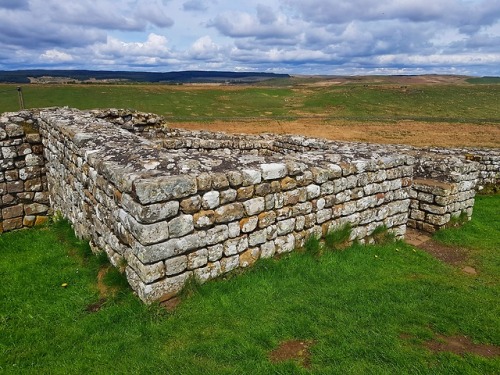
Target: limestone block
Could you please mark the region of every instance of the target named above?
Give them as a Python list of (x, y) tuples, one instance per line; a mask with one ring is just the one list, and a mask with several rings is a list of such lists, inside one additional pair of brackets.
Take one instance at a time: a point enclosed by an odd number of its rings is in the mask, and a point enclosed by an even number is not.
[(265, 243), (267, 240), (267, 231), (265, 227), (264, 229), (250, 233), (248, 236), (248, 242), (249, 246), (257, 246), (257, 245)]
[(188, 214), (192, 214), (199, 211), (201, 207), (202, 203), (201, 197), (198, 195), (196, 195), (185, 199), (180, 202), (180, 207), (183, 213)]
[(237, 191), (233, 189), (226, 189), (228, 190), (221, 191), (219, 196), (220, 204), (222, 205), (233, 202), (236, 200), (237, 196)]
[(295, 178), (296, 181), (298, 186), (306, 186), (312, 183), (313, 181), (313, 175), (311, 171), (306, 171), (308, 170), (304, 171), (302, 175), (297, 175)]
[(249, 199), (254, 196), (254, 191), (255, 189), (253, 185), (249, 185), (251, 186), (246, 186), (242, 187), (237, 190), (237, 199), (240, 200), (245, 200)]
[(242, 177), (242, 185), (245, 186), (253, 185), (258, 184), (260, 183), (262, 179), (262, 175), (260, 171), (256, 170), (249, 169), (245, 169), (241, 171)]
[(134, 269), (134, 270), (141, 280), (143, 282), (147, 284), (151, 283), (165, 276), (165, 265), (162, 261), (155, 263), (146, 265), (140, 262), (135, 256), (130, 254), (126, 258), (128, 266)]
[(276, 253), (280, 254), (293, 251), (295, 247), (295, 239), (294, 235), (290, 233), (286, 236), (279, 237), (275, 239)]
[(243, 184), (243, 177), (241, 173), (236, 171), (229, 171), (227, 174), (227, 176), (229, 183), (231, 187), (235, 188)]
[(287, 168), (285, 164), (281, 163), (270, 163), (268, 164), (261, 164), (262, 178), (264, 180), (270, 180), (282, 178), (286, 176), (287, 172)]
[(156, 244), (150, 245), (142, 245), (137, 241), (131, 242), (131, 247), (132, 251), (142, 263), (147, 264), (153, 263), (170, 258), (174, 256), (179, 255), (180, 251), (178, 249), (178, 239), (171, 239), (164, 242)]
[(420, 205), (420, 209), (434, 214), (443, 215), (447, 212), (447, 208), (442, 206), (433, 205), (424, 203), (421, 203)]
[(211, 177), (212, 177), (212, 184), (213, 188), (218, 189), (223, 189), (229, 187), (229, 181), (225, 174), (223, 173), (213, 173)]
[(209, 191), (203, 195), (201, 204), (205, 210), (213, 209), (219, 206), (220, 202), (220, 192), (218, 191)]
[(241, 219), (245, 215), (245, 210), (243, 204), (238, 202), (237, 202), (218, 207), (215, 211), (215, 217), (216, 223), (225, 223)]
[(323, 168), (317, 167), (312, 167), (311, 169), (313, 180), (316, 184), (322, 184), (328, 180), (330, 174), (328, 170)]
[(287, 176), (281, 180), (280, 183), (280, 189), (283, 191), (285, 191), (293, 189), (297, 187), (297, 181), (291, 177)]
[(201, 192), (202, 191), (206, 191), (211, 189), (212, 187), (212, 179), (210, 174), (208, 173), (202, 173), (196, 177), (197, 185), (197, 190)]
[(239, 267), (239, 255), (234, 255), (234, 256), (226, 258), (222, 258), (220, 261), (220, 269), (221, 273), (226, 273), (231, 271)]
[(272, 258), (275, 254), (276, 249), (274, 241), (269, 241), (262, 244), (260, 250), (261, 248), (261, 258)]
[[(310, 200), (314, 199), (320, 196), (322, 187), (318, 186), (320, 185), (311, 184), (306, 187), (307, 193), (307, 199)], [(322, 186), (325, 185), (324, 183)]]
[(260, 249), (258, 248), (251, 248), (240, 254), (239, 259), (239, 263), (240, 267), (248, 267), (254, 265), (257, 260), (259, 259), (260, 253)]
[(147, 303), (151, 303), (155, 301), (159, 301), (171, 298), (181, 291), (188, 278), (192, 276), (192, 272), (185, 272), (176, 276), (171, 277), (167, 277), (150, 284), (145, 284), (131, 267), (126, 267), (126, 276), (132, 288), (143, 302)]
[(26, 215), (38, 215), (48, 213), (46, 212), (50, 209), (47, 205), (38, 203), (34, 203), (30, 204), (24, 205), (24, 211)]
[(208, 250), (205, 248), (196, 251), (187, 255), (187, 266), (188, 270), (191, 270), (205, 266), (208, 262)]
[(248, 241), (248, 237), (249, 236), (245, 235), (240, 237), (226, 240), (223, 245), (224, 249), (224, 255), (226, 256), (230, 256), (241, 253), (246, 250), (248, 249), (249, 245)]
[(217, 262), (209, 263), (204, 267), (195, 269), (193, 272), (197, 280), (202, 283), (214, 278), (215, 278), (221, 274), (221, 267), (220, 262), (215, 261)]
[(237, 222), (234, 222), (228, 223), (228, 228), (229, 236), (230, 238), (234, 238), (240, 236), (241, 232), (240, 223), (236, 221)]
[(262, 197), (258, 197), (243, 202), (243, 205), (245, 209), (246, 214), (249, 216), (257, 215), (258, 214), (265, 210), (265, 199)]
[(269, 211), (267, 212), (263, 212), (258, 215), (258, 225), (260, 229), (267, 227), (275, 223), (277, 217), (275, 212), (273, 211)]
[(17, 152), (16, 147), (10, 146), (12, 147), (1, 147), (1, 154), (2, 154), (4, 159), (13, 159), (17, 157), (18, 156)]
[(198, 229), (212, 226), (215, 222), (215, 211), (211, 210), (207, 210), (205, 211), (201, 211), (197, 213), (196, 212), (193, 216), (194, 227)]
[(124, 193), (122, 196), (121, 203), (125, 210), (129, 212), (136, 220), (142, 223), (149, 224), (167, 219), (177, 215), (180, 207), (179, 202), (175, 201), (171, 201), (147, 205), (143, 205), (137, 202), (128, 194)]
[(277, 235), (282, 236), (290, 233), (294, 230), (296, 221), (295, 218), (292, 218), (281, 221), (280, 220), (277, 224)]
[(262, 183), (255, 186), (255, 195), (260, 196), (265, 196), (271, 193), (272, 192), (271, 185), (270, 183)]
[(194, 229), (194, 220), (192, 215), (181, 215), (172, 219), (168, 223), (168, 230), (171, 238), (181, 237), (193, 231)]
[(23, 216), (24, 212), (24, 205), (22, 204), (17, 204), (17, 205), (9, 207), (4, 208), (1, 210), (3, 219), (9, 219)]
[(145, 204), (154, 203), (187, 197), (197, 193), (197, 179), (190, 176), (172, 176), (170, 177), (162, 177), (147, 179), (138, 179), (134, 181), (133, 185), (138, 199), (140, 203)]
[(439, 215), (431, 214), (427, 214), (427, 219), (426, 221), (432, 225), (436, 226), (440, 226), (444, 225), (450, 221), (451, 215), (449, 214)]
[(301, 190), (297, 189), (288, 191), (282, 193), (283, 200), (283, 204), (286, 206), (290, 206), (295, 205), (300, 202), (301, 194)]
[(215, 227), (208, 230), (207, 229), (206, 236), (206, 244), (209, 245), (214, 245), (222, 242), (229, 238), (229, 230), (227, 225), (219, 225)]
[(223, 244), (217, 244), (213, 246), (210, 246), (207, 248), (208, 252), (208, 258), (209, 262), (214, 262), (220, 260), (223, 255), (224, 248)]
[(251, 232), (255, 230), (258, 224), (259, 219), (256, 215), (251, 217), (247, 217), (240, 220), (240, 226), (241, 230), (243, 233), (247, 233)]

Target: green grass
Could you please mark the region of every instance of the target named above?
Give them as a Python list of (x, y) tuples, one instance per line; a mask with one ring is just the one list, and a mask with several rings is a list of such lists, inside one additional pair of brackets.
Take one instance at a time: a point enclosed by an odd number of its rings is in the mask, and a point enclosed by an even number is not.
[[(97, 108), (133, 108), (141, 111), (157, 113), (175, 121), (209, 121), (215, 119), (269, 118), (286, 120), (315, 116), (336, 120), (379, 121), (391, 122), (403, 119), (428, 121), (465, 122), (478, 123), (489, 122), (500, 123), (500, 113), (497, 102), (500, 95), (500, 84), (417, 85), (403, 86), (392, 84), (366, 84), (352, 83), (326, 87), (302, 86), (290, 80), (287, 86), (277, 81), (275, 86), (227, 86), (208, 86), (202, 87), (159, 85), (155, 84), (143, 85), (23, 85), (24, 100), (27, 108), (35, 108), (55, 106), (68, 106), (82, 109)], [(15, 85), (0, 85), (0, 112), (18, 110), (17, 90)]]
[[(95, 279), (100, 265), (99, 258), (89, 255), (88, 247), (71, 236), (71, 229), (63, 223), (43, 228), (2, 234), (0, 240), (0, 372), (7, 374), (120, 374), (124, 373), (155, 374), (487, 374), (500, 373), (500, 358), (485, 358), (470, 354), (463, 357), (448, 353), (431, 353), (421, 345), (437, 335), (466, 335), (475, 342), (500, 345), (499, 270), (498, 251), (500, 247), (498, 218), (500, 196), (486, 196), (477, 198), (474, 219), (461, 229), (451, 229), (437, 234), (438, 240), (466, 245), (479, 272), (478, 276), (467, 275), (401, 242), (366, 247), (357, 245), (341, 251), (326, 251), (319, 258), (314, 250), (319, 244), (311, 242), (312, 251), (295, 252), (278, 260), (259, 261), (256, 266), (240, 274), (192, 288), (188, 296), (172, 314), (155, 305), (145, 306), (125, 289), (94, 313), (86, 312), (86, 306), (99, 300)], [(303, 369), (294, 362), (270, 363), (268, 354), (283, 341), (291, 339), (312, 340), (310, 369)]]

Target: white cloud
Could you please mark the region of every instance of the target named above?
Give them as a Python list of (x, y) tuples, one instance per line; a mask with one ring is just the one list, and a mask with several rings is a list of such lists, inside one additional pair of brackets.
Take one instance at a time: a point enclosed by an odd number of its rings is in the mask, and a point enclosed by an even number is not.
[(242, 2), (231, 0), (85, 0), (72, 1), (50, 0), (0, 0), (0, 68), (7, 69), (60, 66), (86, 68), (171, 70), (204, 69), (249, 70), (328, 73), (389, 71), (416, 72), (433, 71), (483, 73), (489, 75), (500, 75), (500, 66), (496, 57), (500, 52), (500, 0), (434, 0), (430, 2), (418, 0), (249, 0)]
[(52, 63), (60, 63), (73, 61), (75, 59), (70, 54), (53, 49), (49, 50), (48, 50), (40, 56), (40, 60), (45, 62)]

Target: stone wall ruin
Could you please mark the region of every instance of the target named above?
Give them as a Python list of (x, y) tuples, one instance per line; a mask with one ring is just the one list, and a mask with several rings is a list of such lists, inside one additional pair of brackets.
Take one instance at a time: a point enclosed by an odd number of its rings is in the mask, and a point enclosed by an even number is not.
[(408, 225), (432, 232), (448, 224), (453, 217), (471, 217), (476, 185), (488, 182), (498, 183), (500, 164), (500, 150), (465, 150), (419, 149), (411, 147), (338, 142), (294, 136), (261, 135), (249, 136), (167, 129), (159, 116), (119, 110), (80, 111), (67, 108), (54, 108), (0, 115), (0, 193), (2, 200), (0, 232), (33, 225), (52, 211), (60, 212), (71, 221), (77, 235), (87, 238), (96, 249), (104, 250), (114, 265), (126, 263), (127, 278), (138, 296), (145, 302), (168, 299), (179, 292), (189, 276), (204, 281), (241, 267), (250, 266), (258, 259), (288, 252), (302, 245), (309, 235), (321, 236), (346, 224), (352, 227), (350, 241), (371, 242), (376, 227), (384, 226), (398, 238), (403, 238)]

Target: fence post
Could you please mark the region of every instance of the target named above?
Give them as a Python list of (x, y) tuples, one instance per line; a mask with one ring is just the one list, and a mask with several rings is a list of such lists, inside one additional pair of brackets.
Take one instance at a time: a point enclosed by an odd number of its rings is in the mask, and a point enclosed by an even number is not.
[(22, 89), (19, 85), (17, 88), (20, 110), (24, 110), (24, 100), (23, 96)]

